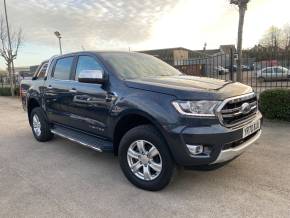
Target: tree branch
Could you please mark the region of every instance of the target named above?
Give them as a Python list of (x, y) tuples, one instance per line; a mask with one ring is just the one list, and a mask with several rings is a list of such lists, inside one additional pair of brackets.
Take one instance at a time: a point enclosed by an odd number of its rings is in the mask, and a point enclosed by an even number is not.
[(0, 41), (1, 45), (0, 50), (0, 54), (5, 60), (6, 64), (11, 62), (17, 58), (18, 52), (23, 40), (23, 33), (21, 28), (17, 31), (19, 32), (13, 32), (11, 36), (11, 46), (12, 44), (11, 52), (8, 45), (8, 36), (7, 29), (5, 26), (4, 20), (3, 16), (0, 16)]
[(10, 41), (8, 36), (9, 34), (7, 25), (9, 24), (4, 25), (4, 21), (3, 16), (0, 16), (0, 44), (1, 42), (0, 49), (0, 54), (4, 59), (8, 69), (8, 73), (10, 78), (10, 81), (11, 95), (14, 96), (15, 86), (15, 73), (13, 61), (17, 58), (18, 51), (20, 46), (21, 46), (22, 40), (22, 31), (20, 28), (18, 32), (13, 32), (11, 35)]
[(19, 47), (21, 46), (23, 39), (22, 29), (19, 29), (18, 33), (17, 34), (16, 44), (15, 47), (14, 51), (15, 51), (13, 55), (12, 54), (13, 59), (17, 59), (16, 58), (18, 54)]

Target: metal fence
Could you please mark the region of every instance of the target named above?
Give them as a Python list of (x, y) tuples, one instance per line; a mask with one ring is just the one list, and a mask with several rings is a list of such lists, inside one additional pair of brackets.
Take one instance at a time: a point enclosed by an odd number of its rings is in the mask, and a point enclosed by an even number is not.
[[(290, 88), (290, 51), (281, 51), (278, 49), (267, 49), (269, 50), (257, 51), (245, 51), (242, 58), (242, 83), (252, 86), (253, 88), (258, 94), (267, 89), (280, 88)], [(167, 57), (158, 57), (178, 69), (185, 74), (199, 76), (208, 77), (226, 80), (232, 80), (236, 81), (237, 75), (237, 67), (234, 52), (232, 51), (227, 54), (223, 53), (209, 56), (204, 55), (204, 57), (200, 58), (177, 60), (172, 60), (173, 56)], [(10, 79), (6, 76), (0, 76), (0, 87), (10, 87)], [(18, 87), (22, 78), (21, 76), (16, 76), (16, 87)]]
[[(280, 88), (290, 88), (290, 52), (283, 51), (278, 53), (272, 52), (245, 52), (242, 58), (242, 83), (252, 86), (253, 88), (258, 94), (267, 89)], [(234, 52), (229, 53), (231, 54), (221, 54), (209, 56), (201, 58), (182, 60), (165, 61), (186, 74), (198, 76), (208, 77), (226, 80), (236, 80), (237, 76), (237, 67)]]

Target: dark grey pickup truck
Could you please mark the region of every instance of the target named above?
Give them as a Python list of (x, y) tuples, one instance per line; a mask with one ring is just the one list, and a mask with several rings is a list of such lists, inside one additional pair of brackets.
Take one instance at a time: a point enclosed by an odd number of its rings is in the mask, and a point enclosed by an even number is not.
[(78, 52), (55, 57), (42, 63), (32, 80), (24, 80), (21, 84), (21, 91), (23, 106), (27, 112), (34, 137), (39, 141), (44, 142), (52, 139), (53, 135), (57, 135), (81, 144), (100, 152), (111, 152), (118, 156), (122, 170), (130, 182), (143, 189), (155, 191), (163, 188), (170, 182), (176, 165), (187, 167), (195, 167), (203, 169), (213, 169), (225, 164), (239, 156), (253, 143), (260, 137), (262, 117), (258, 109), (257, 97), (251, 87), (235, 82), (184, 75), (174, 68), (154, 57), (140, 53), (124, 52)]

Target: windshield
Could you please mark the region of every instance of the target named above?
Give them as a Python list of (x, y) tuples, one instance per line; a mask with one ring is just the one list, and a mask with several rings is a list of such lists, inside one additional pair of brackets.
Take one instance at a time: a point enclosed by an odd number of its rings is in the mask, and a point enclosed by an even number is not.
[(123, 53), (103, 53), (102, 56), (106, 62), (108, 62), (121, 77), (125, 79), (138, 79), (146, 77), (174, 76), (181, 75), (181, 72), (162, 61), (152, 56), (139, 53)]

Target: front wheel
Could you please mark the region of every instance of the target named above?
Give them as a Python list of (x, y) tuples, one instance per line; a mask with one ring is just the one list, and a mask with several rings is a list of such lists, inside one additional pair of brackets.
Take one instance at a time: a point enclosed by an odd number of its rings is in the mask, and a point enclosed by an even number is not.
[(175, 167), (173, 160), (165, 142), (162, 137), (153, 126), (149, 125), (143, 125), (134, 128), (130, 130), (125, 134), (120, 143), (119, 150), (119, 157), (120, 165), (125, 175), (130, 182), (136, 186), (143, 189), (151, 191), (157, 191), (162, 189), (168, 185), (171, 180)]

